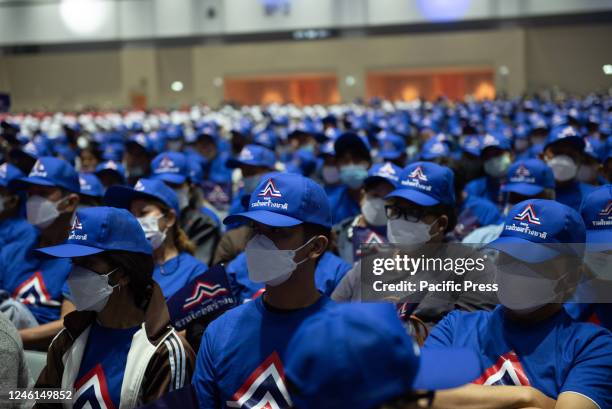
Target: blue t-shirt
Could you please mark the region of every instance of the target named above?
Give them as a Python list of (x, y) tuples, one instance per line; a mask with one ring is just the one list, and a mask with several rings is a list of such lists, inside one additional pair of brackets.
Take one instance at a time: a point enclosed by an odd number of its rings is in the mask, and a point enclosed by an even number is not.
[(33, 257), (32, 250), (38, 247), (39, 234), (37, 229), (27, 222), (24, 218), (17, 217), (15, 218), (10, 218), (0, 222), (0, 288), (10, 292), (5, 286), (4, 281), (11, 281), (11, 277), (20, 276), (25, 273), (34, 271), (40, 262), (39, 257)]
[(471, 197), (479, 197), (487, 199), (494, 203), (494, 204), (500, 208), (504, 205), (506, 195), (500, 190), (501, 184), (500, 180), (485, 176), (473, 180), (466, 184), (464, 190), (468, 198)]
[[(318, 290), (327, 296), (330, 297), (335, 288), (350, 269), (351, 265), (327, 250), (321, 257), (318, 262), (315, 271), (315, 284)], [(252, 282), (248, 276), (248, 270), (245, 252), (242, 252), (226, 266), (226, 271), (234, 294), (240, 303), (260, 295), (265, 286), (264, 284)]]
[(555, 190), (556, 194), (555, 196), (555, 200), (572, 208), (579, 212), (583, 198), (593, 191), (597, 187), (581, 182), (577, 182), (566, 186), (557, 186)]
[(121, 389), (128, 355), (134, 334), (139, 330), (139, 326), (126, 329), (115, 329), (103, 327), (94, 322), (91, 327), (77, 377), (74, 386), (74, 409), (89, 408), (119, 408), (120, 404)]
[(340, 185), (333, 188), (330, 186), (327, 192), (330, 203), (330, 207), (332, 212), (332, 224), (336, 224), (348, 218), (353, 218), (358, 215), (361, 211), (359, 203), (355, 202), (349, 194), (348, 187), (344, 185)]
[(603, 327), (612, 331), (612, 304), (608, 303), (566, 303), (564, 306), (567, 313), (575, 320), (579, 322), (589, 322)]
[(482, 374), (474, 383), (488, 385), (530, 385), (555, 400), (562, 392), (574, 392), (588, 397), (602, 408), (612, 408), (612, 334), (605, 329), (588, 323), (576, 323), (563, 309), (553, 317), (528, 327), (522, 326), (505, 318), (503, 305), (490, 312), (481, 311), (473, 312), (452, 311), (434, 328), (426, 341), (425, 347), (464, 347), (473, 348), (480, 359)]
[(207, 265), (186, 252), (182, 252), (177, 256), (167, 261), (162, 265), (156, 265), (153, 274), (153, 278), (159, 285), (166, 300), (186, 285), (193, 279), (200, 275), (208, 269)]
[(323, 295), (316, 303), (306, 308), (287, 312), (271, 311), (263, 302), (262, 297), (228, 311), (212, 323), (205, 331), (197, 358), (193, 382), (201, 409), (232, 407), (237, 408), (272, 407), (285, 409), (292, 406), (284, 376), (283, 362), (289, 340), (306, 318), (332, 308), (334, 303)]

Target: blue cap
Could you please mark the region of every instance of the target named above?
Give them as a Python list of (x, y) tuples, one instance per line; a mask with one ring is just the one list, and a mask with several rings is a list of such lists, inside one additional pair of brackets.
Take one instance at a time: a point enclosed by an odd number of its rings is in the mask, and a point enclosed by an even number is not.
[(123, 143), (116, 142), (108, 143), (104, 146), (102, 156), (103, 160), (106, 160), (120, 162), (123, 156), (125, 148)]
[(30, 141), (24, 145), (21, 149), (23, 153), (34, 159), (44, 156), (50, 155), (49, 151), (44, 144)]
[(467, 135), (462, 141), (461, 145), (461, 149), (466, 152), (475, 156), (480, 156), (481, 151), (482, 147), (482, 142), (480, 137), (476, 135)]
[(398, 135), (383, 131), (377, 136), (379, 148), (378, 152), (378, 156), (385, 160), (393, 160), (399, 158), (402, 154), (406, 152), (406, 144), (404, 138)]
[(335, 152), (334, 147), (335, 141), (333, 140), (329, 140), (321, 145), (319, 152), (319, 156), (335, 156)]
[(368, 175), (364, 181), (364, 185), (368, 185), (368, 184), (381, 181), (385, 181), (392, 184), (396, 189), (399, 185), (399, 179), (402, 169), (398, 166), (390, 162), (373, 164), (368, 171)]
[(6, 162), (0, 165), (0, 186), (8, 188), (12, 181), (17, 180), (24, 177), (24, 175), (19, 168)]
[(604, 153), (605, 147), (603, 143), (598, 139), (589, 137), (584, 139), (585, 144), (584, 149), (584, 153), (590, 157), (598, 161), (602, 161), (604, 158)]
[(251, 195), (247, 211), (226, 217), (223, 221), (225, 225), (239, 222), (243, 222), (247, 219), (271, 226), (278, 227), (290, 227), (305, 223), (314, 223), (331, 229), (331, 213), (329, 200), (323, 188), (311, 179), (298, 174), (273, 172), (265, 175), (261, 180), (255, 190)]
[(122, 186), (116, 185), (109, 188), (104, 196), (104, 204), (109, 206), (127, 209), (130, 209), (131, 202), (135, 199), (140, 198), (146, 200), (156, 200), (161, 202), (170, 208), (174, 209), (177, 215), (180, 215), (178, 200), (176, 193), (161, 180), (143, 178), (138, 180), (134, 187)]
[(539, 194), (545, 189), (555, 189), (555, 184), (554, 175), (550, 167), (543, 161), (539, 159), (527, 159), (523, 160), (519, 160), (512, 164), (509, 169), (507, 175), (508, 183), (502, 186), (501, 190), (505, 192), (512, 192), (526, 196), (531, 196)]
[(260, 145), (248, 144), (243, 147), (237, 158), (231, 158), (227, 160), (226, 165), (229, 168), (235, 168), (244, 165), (256, 166), (261, 167), (266, 167), (273, 170), (276, 161), (274, 152)]
[(185, 155), (179, 152), (163, 152), (155, 157), (152, 162), (152, 168), (151, 173), (153, 178), (159, 179), (169, 183), (178, 184), (184, 183), (189, 175), (189, 169)]
[(59, 258), (67, 258), (88, 256), (106, 251), (125, 251), (152, 255), (152, 247), (146, 238), (143, 230), (137, 219), (128, 210), (109, 207), (92, 207), (76, 211), (67, 241), (63, 244), (37, 249), (44, 254)]
[(82, 195), (89, 196), (97, 198), (102, 198), (104, 195), (104, 187), (96, 175), (89, 173), (79, 173), (80, 194)]
[(341, 155), (345, 152), (350, 151), (357, 151), (360, 155), (369, 159), (371, 156), (370, 151), (371, 147), (366, 137), (357, 134), (352, 132), (345, 132), (336, 139), (334, 143), (334, 150), (337, 155)]
[(587, 251), (607, 251), (612, 249), (612, 185), (608, 184), (597, 188), (587, 195), (583, 200), (580, 211), (581, 215), (586, 226), (586, 233)]
[(547, 138), (544, 145), (544, 150), (551, 145), (559, 142), (564, 141), (572, 144), (578, 151), (582, 152), (584, 148), (585, 143), (582, 137), (579, 133), (577, 129), (572, 126), (568, 125), (561, 125), (552, 129)]
[(277, 143), (277, 138), (272, 130), (265, 130), (260, 132), (255, 135), (253, 140), (254, 144), (260, 145), (264, 147), (273, 151), (276, 147)]
[(420, 349), (409, 335), (399, 319), (393, 305), (389, 303), (348, 303), (339, 305), (324, 314), (315, 315), (304, 322), (289, 342), (285, 368), (287, 377), (296, 388), (296, 392), (292, 394), (292, 400), (298, 409), (333, 409), (338, 408), (371, 409), (415, 390), (437, 390), (458, 387), (475, 380), (480, 375), (480, 364), (477, 356), (473, 350), (464, 348), (428, 348)]
[(20, 178), (11, 182), (11, 188), (23, 188), (27, 185), (33, 185), (52, 186), (64, 189), (76, 193), (80, 193), (80, 188), (78, 174), (74, 168), (69, 163), (64, 160), (52, 157), (42, 157), (37, 160), (29, 174), (28, 177)]
[(386, 198), (397, 197), (411, 201), (422, 206), (433, 206), (441, 203), (446, 205), (455, 206), (454, 177), (453, 171), (447, 167), (430, 162), (416, 162), (409, 165), (405, 168), (400, 176), (400, 181), (398, 189), (390, 193)]
[(504, 228), (500, 237), (491, 243), (487, 247), (499, 250), (517, 259), (530, 263), (540, 263), (562, 254), (568, 254), (574, 256), (582, 257), (584, 246), (578, 245), (585, 243), (586, 234), (585, 225), (579, 213), (573, 209), (556, 201), (541, 199), (529, 199), (513, 206), (506, 217)]
[(164, 132), (166, 138), (172, 140), (179, 140), (183, 139), (183, 130), (181, 126), (179, 125), (171, 125), (165, 130), (165, 134)]
[(103, 162), (96, 166), (95, 174), (99, 177), (104, 173), (116, 175), (121, 181), (121, 183), (125, 183), (125, 170), (124, 166), (120, 163), (116, 161), (112, 160), (107, 161)]
[(494, 132), (496, 133), (488, 133), (484, 135), (481, 139), (481, 154), (485, 152), (488, 148), (497, 148), (503, 150), (507, 150), (507, 151), (511, 150), (511, 143), (509, 138), (500, 133)]
[(138, 134), (131, 135), (126, 143), (126, 148), (130, 146), (135, 146), (139, 147), (143, 149), (148, 153), (154, 152), (155, 148), (151, 140), (146, 134), (142, 133), (136, 133)]
[(450, 149), (447, 143), (430, 139), (424, 145), (420, 154), (420, 159), (427, 161), (442, 157), (447, 157), (451, 155)]

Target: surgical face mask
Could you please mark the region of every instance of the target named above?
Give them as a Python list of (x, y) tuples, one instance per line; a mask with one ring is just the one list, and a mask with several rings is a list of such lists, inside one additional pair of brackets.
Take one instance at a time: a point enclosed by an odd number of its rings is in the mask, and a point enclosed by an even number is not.
[(29, 223), (41, 229), (45, 229), (49, 226), (59, 217), (60, 213), (56, 207), (61, 200), (54, 202), (41, 196), (35, 195), (27, 198), (26, 207), (27, 219)]
[(271, 286), (277, 286), (288, 280), (299, 264), (308, 260), (308, 256), (299, 262), (294, 261), (295, 253), (313, 241), (314, 237), (296, 249), (290, 250), (282, 250), (278, 249), (274, 242), (264, 235), (257, 233), (247, 244), (245, 250), (246, 255), (249, 279), (254, 282), (259, 283), (264, 283)]
[(584, 262), (594, 275), (598, 278), (608, 280), (612, 280), (612, 254), (601, 252), (587, 252), (584, 257)]
[(529, 146), (529, 141), (526, 139), (516, 139), (514, 143), (514, 147), (516, 151), (521, 152), (525, 151)]
[(483, 165), (485, 173), (491, 177), (498, 178), (505, 175), (511, 163), (511, 158), (508, 153), (504, 153), (504, 154), (491, 158), (485, 161)]
[(328, 185), (332, 185), (337, 183), (340, 181), (340, 177), (338, 168), (335, 166), (323, 166), (322, 171), (322, 176), (324, 183)]
[(243, 186), (245, 193), (250, 194), (255, 191), (256, 188), (261, 178), (261, 175), (253, 175), (255, 176), (244, 177), (243, 180)]
[(361, 211), (367, 223), (373, 226), (383, 226), (387, 223), (387, 219), (385, 209), (385, 202), (383, 198), (379, 198), (366, 197), (363, 204), (361, 207)]
[(577, 173), (577, 180), (581, 182), (587, 183), (591, 183), (597, 179), (599, 165), (595, 164), (596, 165), (590, 165), (584, 164), (579, 166)]
[(107, 303), (110, 296), (117, 285), (113, 286), (110, 285), (108, 276), (118, 269), (114, 269), (106, 274), (100, 275), (93, 271), (83, 267), (74, 265), (67, 281), (67, 283), (71, 293), (72, 299), (78, 311), (92, 311), (99, 312), (103, 310)]
[(159, 226), (159, 221), (163, 216), (148, 216), (142, 217), (137, 219), (141, 226), (144, 232), (146, 237), (152, 245), (153, 249), (159, 248), (164, 241), (166, 237), (166, 233), (167, 229), (163, 231), (160, 231)]
[(314, 153), (315, 149), (315, 146), (312, 144), (308, 144), (301, 146), (300, 149), (307, 152)]
[(367, 176), (368, 172), (364, 165), (354, 164), (349, 165), (345, 165), (340, 168), (340, 178), (341, 182), (347, 186), (352, 189), (356, 189), (360, 187)]
[(127, 176), (131, 178), (138, 178), (143, 177), (145, 173), (144, 170), (142, 166), (135, 166), (131, 167), (128, 167), (126, 170)]
[(495, 281), (498, 285), (497, 295), (500, 303), (510, 310), (526, 314), (534, 311), (547, 304), (558, 301), (558, 294), (556, 290), (558, 282), (564, 278), (564, 276), (554, 279), (550, 279), (543, 277), (525, 264), (518, 261), (498, 266), (496, 273)]
[(402, 218), (397, 219), (389, 219), (387, 222), (387, 236), (390, 243), (409, 245), (415, 245), (427, 243), (432, 237), (431, 232), (430, 234), (431, 227), (437, 220), (431, 224), (427, 224), (421, 221), (414, 222), (408, 221)]
[(577, 175), (577, 171), (578, 167), (574, 160), (568, 155), (558, 155), (547, 161), (548, 166), (552, 169), (555, 179), (556, 180), (562, 182), (568, 181), (572, 179)]
[(179, 209), (182, 210), (189, 206), (189, 187), (185, 186), (174, 190), (176, 194), (178, 199)]

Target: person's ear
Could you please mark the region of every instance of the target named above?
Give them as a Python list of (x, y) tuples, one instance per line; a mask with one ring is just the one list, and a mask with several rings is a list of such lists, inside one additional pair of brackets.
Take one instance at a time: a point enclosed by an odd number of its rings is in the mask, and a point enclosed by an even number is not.
[(11, 194), (4, 197), (4, 206), (5, 210), (11, 210), (17, 207), (19, 203), (19, 196), (15, 194)]
[(320, 235), (313, 239), (312, 238), (311, 247), (307, 256), (312, 259), (318, 259), (327, 249), (329, 242), (328, 238), (322, 235)]
[(80, 199), (78, 195), (74, 193), (70, 193), (67, 197), (63, 199), (58, 208), (60, 212), (72, 213), (76, 210), (78, 205), (80, 201)]
[(434, 231), (432, 233), (431, 231), (432, 235), (437, 234), (443, 235), (445, 232), (447, 228), (449, 223), (449, 219), (447, 215), (441, 215), (438, 219), (436, 224), (433, 227)]
[(165, 216), (166, 225), (166, 229), (170, 229), (176, 222), (176, 212), (172, 209), (168, 211)]

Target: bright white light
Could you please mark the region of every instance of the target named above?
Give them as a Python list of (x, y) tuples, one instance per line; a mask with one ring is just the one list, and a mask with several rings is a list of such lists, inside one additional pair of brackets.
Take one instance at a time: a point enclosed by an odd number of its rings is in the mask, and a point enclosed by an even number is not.
[(356, 81), (355, 77), (351, 76), (347, 76), (345, 79), (345, 84), (350, 87), (351, 87), (355, 85)]
[(499, 67), (499, 74), (503, 76), (505, 76), (509, 75), (510, 72), (508, 67), (504, 65), (503, 65)]
[(607, 65), (603, 65), (602, 69), (605, 75), (612, 75), (612, 64), (605, 64)]
[(59, 7), (60, 15), (64, 23), (69, 30), (76, 34), (90, 34), (95, 32), (101, 28), (108, 17), (108, 7), (103, 1), (95, 0), (62, 0)]
[(184, 86), (184, 84), (180, 81), (173, 81), (170, 87), (172, 91), (177, 92), (179, 92), (183, 90)]
[(223, 84), (224, 83), (223, 78), (219, 77), (215, 77), (213, 81), (213, 85), (216, 87), (221, 87)]

